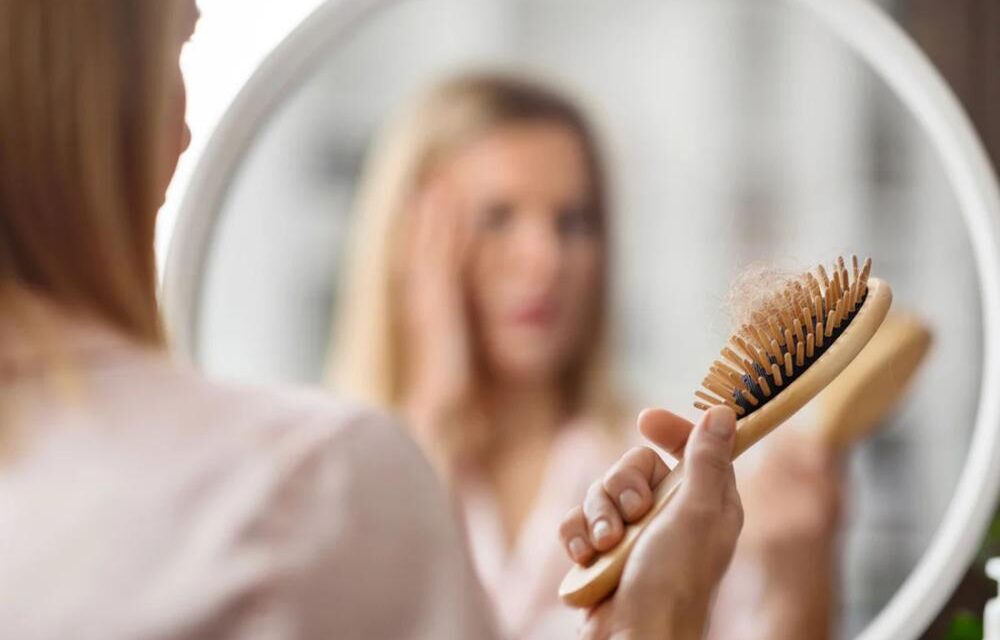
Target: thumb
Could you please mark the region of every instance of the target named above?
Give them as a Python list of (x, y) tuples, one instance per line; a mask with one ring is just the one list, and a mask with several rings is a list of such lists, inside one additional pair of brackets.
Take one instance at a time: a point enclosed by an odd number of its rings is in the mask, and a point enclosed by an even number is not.
[(732, 464), (732, 456), (735, 439), (735, 426), (736, 418), (734, 412), (727, 407), (716, 406), (707, 411), (693, 431), (685, 448), (686, 484), (687, 493), (692, 499), (719, 502), (723, 501), (728, 485), (734, 482), (734, 474)]

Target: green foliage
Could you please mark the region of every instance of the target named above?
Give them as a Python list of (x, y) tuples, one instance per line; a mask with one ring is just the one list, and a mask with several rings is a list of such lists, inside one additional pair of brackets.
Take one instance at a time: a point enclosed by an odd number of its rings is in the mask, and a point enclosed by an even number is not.
[[(980, 615), (966, 610), (959, 610), (954, 614), (947, 632), (942, 640), (981, 640), (984, 634), (983, 625)], [(1000, 557), (1000, 510), (995, 515), (985, 536), (976, 561), (973, 566), (981, 575), (984, 571), (985, 562), (992, 557)]]
[(1000, 510), (994, 516), (986, 535), (982, 546), (980, 550), (979, 557), (982, 563), (992, 557), (1000, 556)]
[(984, 632), (982, 623), (979, 617), (967, 611), (963, 611), (956, 614), (943, 640), (982, 640)]

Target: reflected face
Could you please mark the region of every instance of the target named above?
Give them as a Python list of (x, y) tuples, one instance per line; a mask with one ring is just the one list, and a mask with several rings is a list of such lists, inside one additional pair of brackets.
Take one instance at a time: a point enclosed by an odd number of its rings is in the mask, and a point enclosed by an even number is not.
[(164, 193), (173, 177), (180, 157), (189, 146), (191, 141), (191, 133), (186, 121), (187, 95), (184, 78), (180, 65), (180, 58), (183, 48), (191, 39), (195, 31), (201, 14), (194, 0), (178, 0), (177, 22), (172, 32), (167, 55), (167, 118), (164, 147), (164, 174), (161, 181), (161, 189)]
[(561, 374), (588, 336), (602, 276), (604, 242), (591, 200), (591, 184), (585, 152), (578, 134), (564, 125), (541, 122), (500, 128), (480, 139), (450, 159), (448, 168), (473, 232), (466, 283), (480, 349), (492, 374), (509, 380), (546, 382)]

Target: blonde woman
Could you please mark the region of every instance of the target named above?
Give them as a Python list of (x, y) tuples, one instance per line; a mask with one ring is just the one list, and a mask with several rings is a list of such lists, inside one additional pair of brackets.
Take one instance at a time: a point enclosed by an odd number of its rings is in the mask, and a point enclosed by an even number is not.
[[(553, 637), (554, 629), (574, 628), (555, 596), (558, 580), (570, 564), (554, 538), (546, 535), (623, 448), (624, 441), (608, 358), (607, 269), (609, 254), (606, 183), (595, 138), (582, 114), (569, 101), (542, 86), (516, 78), (489, 74), (463, 76), (440, 85), (387, 129), (373, 155), (360, 192), (357, 235), (336, 330), (334, 382), (360, 398), (401, 411), (421, 445), (459, 493), (478, 571), (495, 601), (503, 628), (510, 637)], [(598, 541), (619, 533), (604, 521), (592, 533)], [(573, 541), (571, 547), (582, 560), (583, 541)], [(627, 507), (639, 497), (624, 496)]]
[[(603, 493), (592, 480), (622, 449), (621, 414), (609, 360), (608, 274), (611, 224), (606, 179), (596, 138), (581, 111), (568, 99), (540, 84), (511, 76), (485, 73), (459, 76), (435, 86), (388, 125), (375, 147), (363, 177), (358, 203), (356, 236), (335, 324), (332, 384), (365, 400), (400, 412), (459, 499), (476, 565), (509, 638), (551, 638), (574, 629), (575, 619), (556, 601), (557, 584), (573, 560), (586, 561), (593, 552), (584, 536), (566, 541), (570, 559), (546, 534), (575, 503)], [(768, 581), (765, 628), (769, 638), (798, 633), (821, 639), (830, 598), (802, 596), (802, 582), (782, 580), (781, 585)], [(737, 586), (718, 617), (744, 627), (763, 605), (746, 597), (749, 589)], [(819, 548), (794, 535), (759, 535), (760, 544), (746, 545), (753, 564), (777, 544), (782, 552)], [(614, 522), (597, 519), (590, 535), (599, 550), (608, 548), (621, 532)], [(790, 498), (796, 489), (775, 490), (774, 481), (755, 483), (763, 501)], [(762, 528), (791, 520), (792, 511), (776, 509), (760, 520)], [(627, 514), (640, 510), (641, 496), (625, 492), (617, 498)], [(836, 528), (819, 522), (816, 536), (829, 541)], [(734, 637), (721, 619), (718, 638)], [(804, 484), (803, 500), (813, 499), (812, 484)], [(777, 631), (773, 613), (787, 610)], [(811, 612), (799, 621), (791, 619), (797, 611)]]
[[(157, 309), (153, 247), (154, 217), (189, 136), (184, 122), (185, 89), (177, 60), (199, 14), (192, 0), (0, 0), (0, 401), (0, 638), (34, 639), (213, 638), (492, 638), (495, 631), (466, 558), (444, 494), (418, 451), (385, 418), (328, 397), (216, 385), (169, 361)], [(654, 634), (693, 639), (702, 631), (708, 598), (732, 552), (741, 513), (728, 460), (733, 440), (733, 415), (722, 410), (694, 430), (663, 413), (647, 414), (643, 427), (665, 446), (687, 444), (692, 488), (636, 550), (636, 562), (615, 596), (590, 615), (589, 637)], [(652, 451), (646, 448), (619, 462), (607, 481), (643, 495), (643, 505), (665, 469)], [(606, 495), (587, 509), (622, 529), (620, 506)], [(587, 517), (580, 508), (564, 524), (565, 532), (586, 531)], [(662, 571), (671, 552), (698, 559)], [(708, 516), (714, 535), (700, 536), (696, 524)]]

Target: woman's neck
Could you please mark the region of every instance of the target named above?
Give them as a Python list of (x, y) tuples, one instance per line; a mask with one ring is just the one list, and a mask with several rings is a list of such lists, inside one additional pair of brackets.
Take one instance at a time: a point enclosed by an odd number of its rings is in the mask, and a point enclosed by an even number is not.
[(508, 386), (491, 389), (487, 397), (487, 413), (491, 431), (491, 445), (483, 463), (483, 471), (496, 499), (504, 537), (509, 547), (517, 539), (523, 525), (537, 499), (549, 461), (554, 435), (563, 419), (563, 405), (557, 388), (531, 385), (513, 387)]
[(556, 385), (541, 385), (529, 384), (511, 385), (496, 385), (489, 391), (487, 399), (487, 412), (495, 449), (502, 450), (510, 446), (517, 447), (519, 443), (535, 441), (541, 436), (546, 441), (564, 419), (562, 398)]

